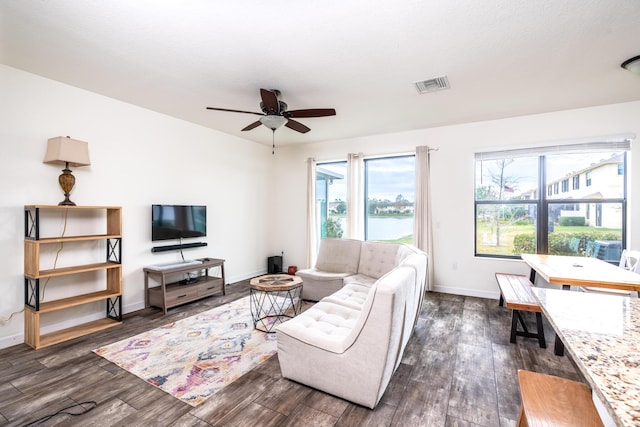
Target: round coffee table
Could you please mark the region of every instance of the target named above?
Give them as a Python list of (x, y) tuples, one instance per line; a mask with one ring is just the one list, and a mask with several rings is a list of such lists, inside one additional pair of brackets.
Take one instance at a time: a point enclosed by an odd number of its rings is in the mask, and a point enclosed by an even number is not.
[(302, 279), (298, 276), (293, 276), (285, 274), (270, 274), (257, 277), (250, 280), (250, 306), (255, 329), (269, 333), (273, 333), (276, 326), (290, 318), (294, 317), (301, 312), (302, 306)]

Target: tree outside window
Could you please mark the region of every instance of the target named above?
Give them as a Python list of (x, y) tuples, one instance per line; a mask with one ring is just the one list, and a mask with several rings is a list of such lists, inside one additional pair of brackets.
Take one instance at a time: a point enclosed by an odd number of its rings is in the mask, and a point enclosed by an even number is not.
[(537, 159), (533, 157), (504, 158), (485, 161), (481, 160), (476, 162), (476, 253), (494, 256), (511, 255), (513, 250), (515, 236), (520, 233), (535, 233), (534, 225), (537, 218), (537, 207), (535, 203), (537, 196), (536, 184), (537, 180)]
[(346, 214), (347, 210), (346, 197), (346, 174), (347, 164), (345, 160), (341, 162), (321, 163), (316, 166), (316, 214), (317, 222), (316, 227), (319, 237), (318, 242), (324, 238), (342, 238), (346, 224)]

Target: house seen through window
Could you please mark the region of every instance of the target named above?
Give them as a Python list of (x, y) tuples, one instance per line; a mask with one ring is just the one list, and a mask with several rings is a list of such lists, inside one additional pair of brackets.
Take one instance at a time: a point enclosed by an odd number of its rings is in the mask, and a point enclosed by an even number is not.
[(319, 238), (342, 238), (346, 228), (346, 221), (347, 205), (346, 200), (347, 178), (347, 161), (341, 161), (339, 162), (323, 163), (316, 165), (316, 228)]
[(626, 160), (629, 141), (615, 143), (595, 143), (555, 148), (550, 153), (541, 149), (508, 150), (492, 153), (476, 153), (475, 169), (475, 255), (480, 256), (505, 257), (518, 258), (521, 253), (545, 253), (557, 255), (591, 256), (617, 263), (626, 242)]

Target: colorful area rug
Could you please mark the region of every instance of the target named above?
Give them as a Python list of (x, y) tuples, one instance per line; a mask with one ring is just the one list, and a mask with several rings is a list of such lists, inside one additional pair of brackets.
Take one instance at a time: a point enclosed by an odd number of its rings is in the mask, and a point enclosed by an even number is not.
[(249, 296), (191, 317), (177, 321), (138, 335), (94, 350), (94, 352), (155, 386), (192, 406), (196, 406), (218, 391), (275, 354), (277, 349), (276, 334), (268, 334), (254, 329), (250, 308)]

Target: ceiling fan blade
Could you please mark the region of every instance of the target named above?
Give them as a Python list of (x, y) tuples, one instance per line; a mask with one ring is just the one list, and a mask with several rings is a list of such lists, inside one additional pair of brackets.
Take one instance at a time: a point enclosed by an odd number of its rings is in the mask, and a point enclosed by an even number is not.
[(287, 127), (298, 132), (302, 133), (306, 133), (310, 131), (311, 129), (301, 123), (294, 120), (288, 119), (286, 124), (284, 125)]
[(273, 91), (260, 88), (260, 92), (264, 108), (268, 111), (275, 113), (280, 113), (280, 104), (278, 100), (277, 94)]
[(232, 112), (241, 113), (245, 113), (259, 115), (265, 115), (262, 113), (248, 111), (238, 110), (221, 108), (211, 107), (206, 107), (206, 109), (220, 111)]
[(262, 123), (259, 121), (257, 121), (250, 124), (241, 130), (242, 131), (248, 131), (253, 129), (261, 125)]
[(321, 117), (337, 115), (335, 109), (329, 108), (331, 109), (304, 109), (287, 111), (282, 114), (286, 117), (303, 118)]

